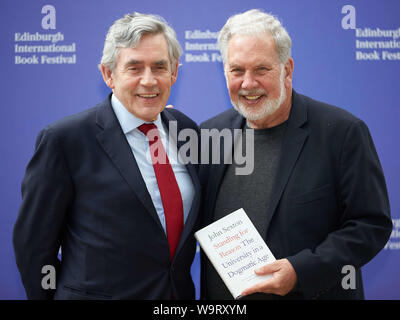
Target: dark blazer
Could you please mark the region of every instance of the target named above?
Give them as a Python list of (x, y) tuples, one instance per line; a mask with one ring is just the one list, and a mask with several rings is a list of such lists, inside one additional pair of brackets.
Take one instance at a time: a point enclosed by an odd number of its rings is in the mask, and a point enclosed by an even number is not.
[[(191, 209), (186, 221), (175, 256), (171, 262), (167, 239), (130, 147), (111, 106), (110, 95), (105, 101), (86, 111), (58, 121), (42, 130), (38, 136), (34, 154), (27, 168), (22, 185), (22, 203), (14, 229), (13, 240), (17, 264), (29, 299), (169, 299), (172, 291), (174, 299), (195, 299), (194, 285), (189, 270), (195, 254), (195, 243), (193, 232), (198, 222), (198, 211), (200, 203), (200, 186), (197, 166), (190, 164), (186, 166), (194, 184), (195, 194)], [(177, 121), (178, 131), (187, 128), (198, 130), (197, 125), (177, 110), (167, 109), (161, 113), (162, 122)], [(57, 283), (56, 290), (43, 290), (41, 286), (42, 276), (41, 270), (44, 265), (56, 266)], [(62, 260), (61, 265), (57, 257), (60, 245), (62, 249)], [(184, 143), (179, 141), (178, 147)]]
[[(267, 231), (262, 236), (277, 259), (286, 258), (290, 261), (296, 271), (298, 280), (297, 289), (287, 295), (286, 298), (355, 299), (364, 298), (360, 267), (369, 261), (384, 247), (390, 236), (392, 224), (388, 199), (384, 176), (369, 130), (363, 122), (344, 110), (311, 99), (293, 91), (292, 106), (282, 144), (281, 155), (271, 197), (271, 210), (266, 221)], [(203, 205), (204, 225), (211, 223), (219, 187), (223, 178), (227, 165), (212, 164), (200, 166), (200, 178), (205, 191)], [(233, 129), (243, 128), (245, 120), (236, 110), (230, 109), (202, 124), (201, 128)], [(343, 290), (341, 282), (345, 274), (341, 272), (344, 265), (353, 265), (356, 269), (356, 289)], [(202, 272), (202, 297), (205, 293), (205, 272)], [(202, 254), (203, 270), (206, 256)], [(262, 194), (263, 190), (253, 190)]]

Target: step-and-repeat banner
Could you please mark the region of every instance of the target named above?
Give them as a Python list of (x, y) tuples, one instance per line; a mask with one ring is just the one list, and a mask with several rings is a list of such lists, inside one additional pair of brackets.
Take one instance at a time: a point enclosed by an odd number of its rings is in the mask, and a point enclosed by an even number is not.
[[(97, 0), (70, 1), (62, 0), (0, 0), (1, 77), (0, 140), (1, 196), (0, 235), (0, 299), (25, 299), (25, 294), (16, 265), (12, 245), (12, 231), (21, 201), (20, 187), (27, 163), (32, 155), (36, 136), (43, 127), (60, 118), (86, 109), (103, 100), (109, 92), (97, 67), (100, 60), (106, 33), (113, 21), (134, 11), (161, 15), (172, 25), (184, 50), (177, 82), (173, 87), (169, 102), (199, 123), (231, 107), (223, 73), (220, 53), (216, 47), (217, 34), (230, 15), (254, 8), (259, 8), (278, 16), (290, 34), (293, 42), (292, 53), (294, 60), (294, 89), (301, 93), (348, 110), (366, 122), (372, 134), (386, 177), (394, 226), (392, 234), (385, 248), (363, 268), (366, 297), (370, 299), (400, 299), (400, 281), (398, 269), (400, 264), (400, 183), (399, 156), (400, 116), (397, 99), (399, 89), (400, 53), (400, 2), (396, 0), (337, 0), (331, 1), (309, 0), (270, 0), (225, 1), (205, 0), (193, 1), (171, 0), (167, 1)], [(191, 271), (198, 289), (199, 277), (199, 260), (197, 255)]]

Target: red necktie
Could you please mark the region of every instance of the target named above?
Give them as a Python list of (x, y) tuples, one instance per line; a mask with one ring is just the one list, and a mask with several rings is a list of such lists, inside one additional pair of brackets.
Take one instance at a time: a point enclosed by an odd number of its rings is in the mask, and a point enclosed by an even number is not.
[(156, 125), (152, 124), (143, 124), (137, 128), (146, 135), (149, 140), (151, 158), (160, 192), (162, 202), (164, 210), (165, 219), (166, 223), (167, 237), (169, 243), (171, 259), (172, 260), (174, 256), (183, 227), (183, 207), (181, 193), (164, 147), (162, 143), (160, 135)]

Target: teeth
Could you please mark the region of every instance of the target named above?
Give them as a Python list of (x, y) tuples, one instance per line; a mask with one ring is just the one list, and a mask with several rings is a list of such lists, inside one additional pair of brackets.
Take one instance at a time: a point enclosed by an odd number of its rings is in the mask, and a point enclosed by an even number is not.
[(259, 95), (257, 96), (245, 96), (246, 99), (251, 100), (255, 100), (259, 98), (261, 96)]
[(157, 96), (157, 94), (141, 94), (143, 95), (139, 95), (140, 97), (147, 98), (153, 98)]

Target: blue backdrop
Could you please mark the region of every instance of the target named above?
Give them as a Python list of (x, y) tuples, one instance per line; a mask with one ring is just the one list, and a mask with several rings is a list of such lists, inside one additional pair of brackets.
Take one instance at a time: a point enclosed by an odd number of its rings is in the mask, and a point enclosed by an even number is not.
[[(106, 33), (111, 23), (125, 14), (135, 11), (161, 15), (173, 26), (184, 49), (177, 82), (174, 86), (169, 102), (199, 123), (208, 118), (231, 107), (218, 50), (192, 50), (199, 44), (216, 43), (214, 33), (219, 31), (229, 16), (253, 8), (259, 8), (279, 16), (292, 38), (293, 44), (292, 54), (295, 62), (294, 73), (294, 88), (299, 92), (346, 109), (365, 121), (369, 127), (384, 169), (389, 192), (394, 228), (390, 239), (384, 250), (363, 268), (367, 299), (400, 299), (400, 279), (397, 272), (400, 259), (400, 200), (396, 195), (400, 190), (399, 149), (397, 139), (399, 135), (399, 110), (396, 102), (400, 61), (400, 2), (396, 0), (359, 0), (345, 1), (294, 0), (200, 1), (171, 0), (167, 1), (97, 0), (68, 1), (64, 0), (0, 0), (1, 41), (0, 62), (2, 74), (0, 84), (2, 101), (0, 111), (0, 166), (1, 170), (0, 259), (0, 299), (24, 299), (25, 295), (16, 266), (11, 240), (13, 227), (21, 200), (20, 187), (26, 166), (32, 154), (37, 133), (48, 123), (90, 107), (103, 100), (109, 91), (104, 84), (97, 66), (100, 60)], [(192, 269), (194, 279), (198, 284), (199, 268), (197, 256)], [(45, 50), (53, 52), (38, 52), (38, 46)], [(48, 34), (57, 35), (51, 39)]]

